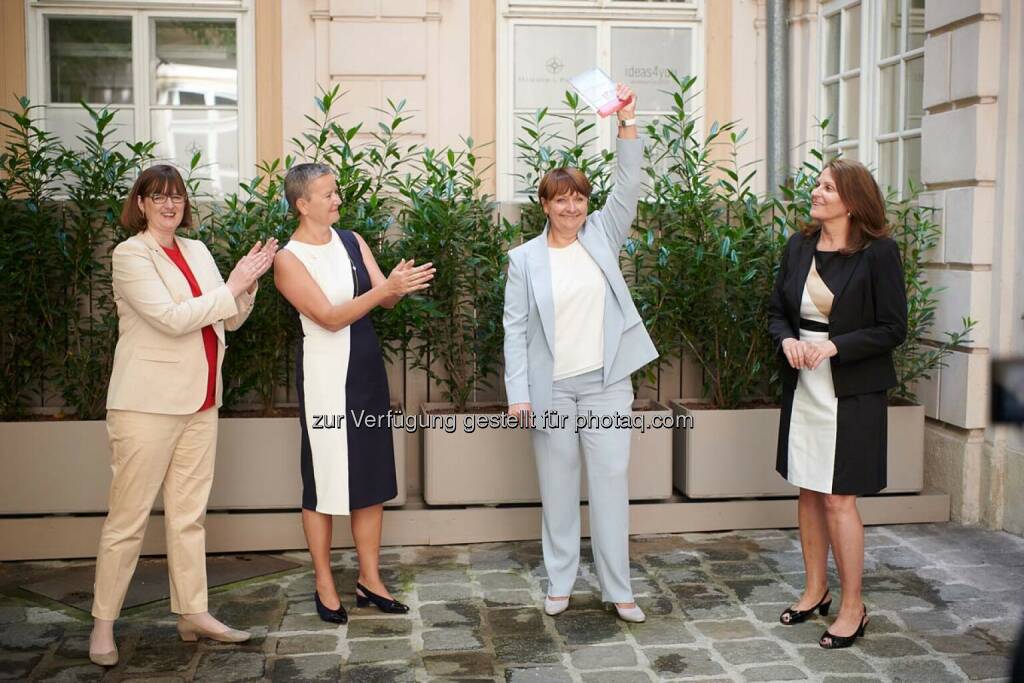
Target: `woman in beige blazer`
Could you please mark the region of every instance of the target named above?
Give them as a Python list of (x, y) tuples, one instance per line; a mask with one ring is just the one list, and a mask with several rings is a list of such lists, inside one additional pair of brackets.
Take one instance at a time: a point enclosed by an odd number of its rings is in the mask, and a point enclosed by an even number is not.
[(124, 206), (120, 221), (133, 235), (113, 249), (113, 290), (119, 318), (119, 330), (107, 400), (107, 429), (112, 451), (113, 478), (109, 498), (109, 511), (102, 530), (97, 559), (90, 660), (105, 667), (117, 664), (118, 655), (112, 631), (137, 563), (148, 518), (158, 492), (162, 490), (172, 612), (179, 614), (178, 631), (183, 639), (194, 641), (200, 636), (227, 642), (245, 641), (250, 634), (227, 627), (207, 612), (204, 518), (213, 475), (218, 413), (222, 392), (220, 370), (223, 359), (225, 331), (239, 328), (251, 311), (259, 277), (271, 267), (277, 247), (275, 239), (262, 246), (258, 243), (238, 262), (225, 283), (204, 243), (175, 235), (178, 228), (191, 226), (191, 207), (184, 182), (174, 166), (158, 165), (141, 172)]

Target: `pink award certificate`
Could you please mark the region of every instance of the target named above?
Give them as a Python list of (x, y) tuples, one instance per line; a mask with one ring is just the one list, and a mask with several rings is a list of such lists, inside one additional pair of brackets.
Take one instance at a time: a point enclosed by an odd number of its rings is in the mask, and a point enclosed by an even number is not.
[(630, 100), (621, 100), (617, 98), (615, 82), (600, 68), (595, 68), (571, 77), (569, 82), (587, 104), (596, 110), (601, 117), (606, 117), (618, 111), (628, 104)]

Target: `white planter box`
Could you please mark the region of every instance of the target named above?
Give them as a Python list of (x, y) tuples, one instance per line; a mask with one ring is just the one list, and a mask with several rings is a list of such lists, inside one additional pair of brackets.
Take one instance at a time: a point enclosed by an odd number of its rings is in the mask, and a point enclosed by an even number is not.
[[(671, 400), (670, 405), (676, 415), (687, 415), (693, 418), (693, 429), (676, 429), (673, 447), (673, 477), (676, 488), (690, 498), (718, 498), (795, 496), (799, 491), (775, 471), (780, 408), (763, 408), (726, 410), (703, 408), (697, 403)], [(895, 405), (888, 408), (888, 486), (883, 493), (918, 492), (923, 488), (924, 444), (924, 407), (919, 405)]]
[[(426, 403), (421, 406), (421, 420), (428, 423), (432, 420), (442, 421), (436, 426), (423, 428), (424, 498), (429, 505), (458, 505), (518, 503), (535, 503), (541, 501), (530, 433), (521, 429), (476, 429), (468, 433), (464, 426), (487, 413), (451, 413), (451, 403)], [(653, 429), (649, 426), (655, 416), (668, 421), (672, 412), (666, 407), (651, 401), (639, 401), (634, 404), (634, 415), (640, 414), (648, 426), (647, 431), (632, 430), (629, 488), (631, 500), (662, 500), (672, 496), (672, 430), (668, 428)], [(582, 476), (581, 496), (586, 499), (586, 483)]]
[[(0, 422), (0, 472), (0, 514), (38, 514), (106, 512), (111, 477), (110, 454), (105, 421), (35, 421), (31, 422)], [(218, 447), (214, 481), (209, 504), (209, 510), (252, 509), (293, 509), (301, 506), (301, 482), (299, 460), (300, 428), (296, 417), (255, 418), (221, 418), (218, 430)], [(394, 440), (398, 495), (385, 505), (398, 506), (406, 502), (405, 451), (406, 432), (394, 429)]]

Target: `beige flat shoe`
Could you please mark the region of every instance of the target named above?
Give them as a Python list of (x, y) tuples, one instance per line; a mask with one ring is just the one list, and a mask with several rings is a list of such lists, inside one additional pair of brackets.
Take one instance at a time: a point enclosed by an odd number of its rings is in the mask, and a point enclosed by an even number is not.
[(177, 628), (179, 635), (183, 641), (190, 642), (195, 642), (201, 637), (220, 642), (231, 643), (237, 643), (249, 640), (252, 636), (249, 632), (237, 630), (229, 628), (224, 631), (217, 632), (209, 631), (198, 626), (185, 618), (179, 618), (177, 624)]
[(89, 652), (89, 658), (92, 663), (104, 667), (112, 667), (117, 665), (119, 658), (116, 646), (114, 649), (108, 652), (102, 653)]
[(565, 611), (569, 605), (569, 597), (558, 600), (551, 599), (549, 596), (545, 596), (544, 609), (545, 614), (552, 616), (558, 615)]
[(638, 605), (634, 605), (634, 607), (628, 608), (621, 607), (617, 604), (614, 605), (618, 616), (621, 620), (632, 623), (643, 623), (646, 619), (646, 615)]

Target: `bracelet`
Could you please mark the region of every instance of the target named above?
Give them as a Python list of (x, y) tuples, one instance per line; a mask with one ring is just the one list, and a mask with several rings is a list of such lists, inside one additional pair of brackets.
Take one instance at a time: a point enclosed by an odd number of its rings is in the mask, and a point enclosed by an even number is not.
[(619, 127), (630, 127), (636, 125), (636, 118), (631, 118), (629, 119), (623, 119), (618, 122)]

